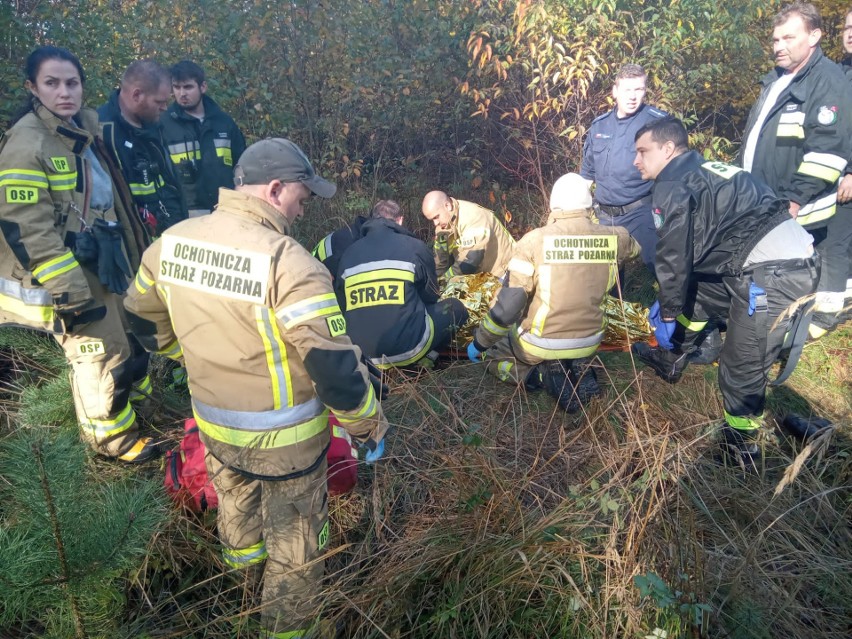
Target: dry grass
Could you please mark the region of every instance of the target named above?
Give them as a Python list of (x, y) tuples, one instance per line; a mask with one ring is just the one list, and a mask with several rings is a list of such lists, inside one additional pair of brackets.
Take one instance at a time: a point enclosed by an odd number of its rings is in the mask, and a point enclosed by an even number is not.
[[(394, 425), (385, 458), (373, 468), (364, 467), (358, 489), (330, 504), (333, 533), (327, 556), (327, 587), (322, 600), (323, 614), (345, 628), (342, 637), (643, 637), (660, 627), (672, 637), (802, 637), (828, 639), (849, 637), (852, 589), (852, 536), (850, 521), (852, 470), (848, 396), (827, 402), (825, 384), (814, 402), (839, 425), (820, 449), (799, 460), (796, 477), (785, 476), (800, 450), (796, 443), (768, 437), (762, 476), (746, 476), (715, 461), (719, 401), (713, 368), (694, 367), (676, 387), (662, 383), (647, 371), (635, 371), (628, 355), (603, 355), (609, 393), (576, 417), (557, 412), (550, 397), (497, 383), (478, 366), (459, 362), (445, 370), (425, 372), (416, 380), (394, 377), (385, 409)], [(181, 516), (153, 546), (149, 562), (134, 578), (132, 591), (138, 605), (132, 632), (156, 637), (251, 637), (258, 598), (236, 573), (222, 573), (209, 523)], [(633, 578), (650, 572), (663, 578), (668, 590), (642, 599)], [(804, 386), (810, 366), (819, 366), (809, 354), (792, 386)], [(805, 391), (793, 401), (782, 395), (775, 408), (809, 399)]]
[[(600, 374), (608, 393), (579, 416), (564, 415), (547, 395), (500, 384), (476, 365), (460, 362), (413, 380), (394, 375), (385, 410), (394, 425), (385, 456), (375, 467), (363, 467), (358, 489), (331, 502), (333, 533), (326, 560), (328, 578), (321, 604), (324, 617), (338, 621), (347, 637), (644, 637), (659, 627), (671, 637), (793, 638), (846, 639), (852, 632), (852, 444), (849, 352), (852, 330), (849, 325), (825, 341), (809, 347), (793, 379), (770, 395), (770, 419), (790, 407), (832, 418), (838, 428), (808, 448), (774, 435), (765, 441), (765, 464), (760, 476), (745, 476), (715, 462), (717, 423), (722, 412), (713, 367), (690, 367), (680, 385), (666, 385), (623, 354), (602, 354)], [(174, 511), (172, 520), (152, 543), (145, 563), (128, 579), (128, 610), (120, 637), (255, 637), (258, 590), (245, 575), (226, 570), (219, 558), (213, 519)], [(651, 573), (663, 579), (664, 587), (643, 598), (633, 579)], [(105, 473), (124, 472), (107, 463), (97, 462)], [(161, 482), (160, 470), (151, 468), (150, 481)]]

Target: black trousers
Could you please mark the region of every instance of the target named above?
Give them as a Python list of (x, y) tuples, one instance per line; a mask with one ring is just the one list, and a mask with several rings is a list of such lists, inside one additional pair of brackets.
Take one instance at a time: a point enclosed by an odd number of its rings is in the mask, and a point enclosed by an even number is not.
[[(692, 328), (699, 329), (695, 324), (714, 320), (727, 322), (727, 333), (719, 361), (719, 386), (723, 399), (726, 421), (731, 427), (743, 430), (752, 430), (761, 427), (769, 371), (781, 351), (794, 312), (805, 298), (816, 292), (820, 270), (818, 257), (804, 260), (792, 260), (764, 263), (739, 276), (732, 276), (713, 281), (697, 281), (692, 288), (689, 308), (684, 310), (684, 315), (694, 323)], [(679, 325), (674, 337), (676, 347), (689, 353), (703, 338), (703, 331), (688, 329)], [(766, 291), (766, 310), (749, 315), (750, 285), (753, 281)]]
[(822, 262), (822, 271), (817, 292), (824, 294), (835, 294), (823, 300), (824, 295), (818, 295), (817, 304), (812, 322), (823, 329), (830, 329), (837, 322), (837, 314), (842, 310), (844, 296), (847, 286), (847, 280), (850, 274), (850, 255), (852, 255), (852, 202), (837, 206), (835, 214), (825, 227), (809, 230), (815, 241), (814, 245), (820, 255)]

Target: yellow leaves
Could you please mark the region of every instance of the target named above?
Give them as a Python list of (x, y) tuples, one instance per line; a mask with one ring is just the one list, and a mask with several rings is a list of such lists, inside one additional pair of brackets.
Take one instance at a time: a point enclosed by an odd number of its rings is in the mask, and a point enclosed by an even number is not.
[(471, 182), (471, 187), (474, 189), (478, 189), (482, 184), (483, 179), (479, 176), (476, 176)]
[(406, 87), (402, 89), (402, 94), (406, 96), (409, 96), (411, 93), (410, 89), (407, 87)]
[(491, 204), (492, 205), (496, 204), (496, 197), (493, 190), (490, 190), (488, 196), (490, 205)]
[(350, 130), (350, 126), (348, 122), (344, 123), (342, 129), (342, 133), (344, 136), (348, 136)]

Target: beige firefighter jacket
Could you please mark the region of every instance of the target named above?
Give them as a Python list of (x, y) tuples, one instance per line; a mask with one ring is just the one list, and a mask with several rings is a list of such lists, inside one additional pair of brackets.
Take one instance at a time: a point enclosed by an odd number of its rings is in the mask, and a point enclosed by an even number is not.
[(518, 242), (509, 264), (509, 285), (500, 292), (494, 305), (476, 332), (476, 341), (480, 346), (489, 347), (511, 332), (510, 338), (530, 354), (543, 359), (559, 359), (584, 357), (594, 353), (603, 338), (605, 319), (602, 306), (607, 291), (613, 286), (619, 262), (639, 255), (640, 247), (624, 228), (599, 225), (590, 218), (591, 209), (569, 211), (553, 210), (545, 225), (528, 233)]
[(340, 422), (359, 442), (382, 440), (387, 425), (357, 348), (349, 340), (328, 271), (289, 235), (287, 219), (263, 200), (244, 193), (220, 189), (218, 208), (210, 215), (189, 219), (169, 228), (145, 253), (134, 285), (129, 290), (125, 304), (133, 330), (146, 348), (173, 358), (184, 358), (194, 414), (206, 445), (213, 455), (236, 471), (264, 479), (302, 476), (320, 465), (329, 444), (328, 409), (332, 409)]
[[(120, 222), (124, 237), (124, 247), (132, 270), (137, 269), (146, 238), (138, 220), (129, 213), (130, 194), (116, 167), (108, 158), (101, 140), (97, 138), (98, 124), (96, 112), (84, 108), (76, 117), (82, 129), (57, 117), (40, 103), (36, 103), (35, 111), (27, 114), (0, 138), (0, 284), (0, 322), (27, 326), (57, 333), (66, 332), (58, 312), (84, 307), (93, 298), (85, 272), (72, 251), (76, 234), (81, 232), (97, 218)], [(114, 207), (107, 211), (90, 210), (91, 168), (82, 154), (88, 145), (94, 145), (93, 150), (113, 182)], [(97, 279), (93, 270), (87, 277)]]
[(437, 232), (434, 246), (435, 252), (436, 270), (439, 276), (446, 274), (448, 277), (486, 272), (500, 278), (504, 275), (515, 244), (514, 240), (492, 211), (471, 202), (451, 198), (453, 206), (453, 215), (450, 229)]

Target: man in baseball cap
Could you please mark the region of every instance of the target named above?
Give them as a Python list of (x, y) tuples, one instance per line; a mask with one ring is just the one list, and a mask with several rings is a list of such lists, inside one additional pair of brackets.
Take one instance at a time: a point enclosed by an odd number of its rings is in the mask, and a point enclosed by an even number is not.
[(312, 636), (318, 611), (312, 608), (322, 590), (324, 552), (329, 539), (326, 454), (329, 444), (328, 410), (332, 410), (355, 443), (366, 448), (365, 462), (374, 463), (382, 454), (387, 423), (358, 350), (349, 339), (327, 269), (289, 234), (290, 225), (300, 214), (311, 193), (330, 198), (336, 187), (316, 175), (304, 153), (289, 140), (268, 138), (246, 149), (235, 170), (235, 190), (220, 189), (218, 207), (209, 215), (191, 218), (169, 228), (145, 253), (135, 283), (125, 303), (132, 328), (145, 348), (185, 362), (194, 416), (207, 451), (206, 464), (219, 500), (218, 529), (225, 564), (233, 570), (253, 570), (265, 564), (261, 619), (264, 637)]
[(331, 198), (336, 193), (336, 186), (316, 174), (310, 162), (304, 153), (295, 143), (283, 138), (270, 138), (258, 142), (250, 146), (241, 157), (234, 172), (236, 186), (256, 185), (267, 184), (275, 180), (285, 183), (302, 183), (314, 194), (324, 198)]

